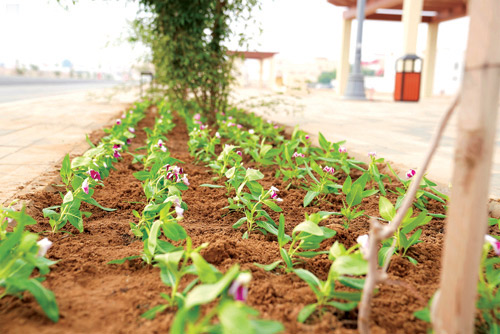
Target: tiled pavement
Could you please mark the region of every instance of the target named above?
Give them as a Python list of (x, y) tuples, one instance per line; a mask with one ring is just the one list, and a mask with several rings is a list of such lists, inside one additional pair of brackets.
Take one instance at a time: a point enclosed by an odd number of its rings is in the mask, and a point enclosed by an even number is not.
[[(42, 186), (54, 175), (55, 167), (68, 152), (79, 154), (83, 153), (88, 147), (85, 141), (85, 134), (109, 124), (131, 103), (137, 100), (137, 90), (119, 92), (115, 89), (98, 89), (100, 90), (81, 91), (49, 97), (5, 103), (0, 103), (0, 204), (10, 201), (16, 192), (28, 186)], [(43, 175), (47, 176), (44, 180)]]

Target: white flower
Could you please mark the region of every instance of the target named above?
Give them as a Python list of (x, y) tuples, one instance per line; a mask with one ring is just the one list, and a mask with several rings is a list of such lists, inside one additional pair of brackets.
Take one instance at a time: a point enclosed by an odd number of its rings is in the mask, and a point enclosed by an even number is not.
[(37, 242), (38, 247), (39, 245), (38, 256), (41, 257), (45, 256), (48, 250), (52, 245), (52, 242), (47, 238), (45, 238)]
[(216, 138), (221, 138), (220, 134), (218, 133), (220, 132), (216, 132), (215, 134)]
[(176, 206), (175, 209), (176, 213), (178, 218), (183, 218), (184, 209), (182, 207), (178, 206)]
[(255, 133), (254, 129), (251, 129), (247, 132), (249, 132), (249, 134), (253, 135)]
[(363, 256), (363, 258), (368, 259), (369, 255), (369, 236), (368, 234), (364, 234), (357, 237), (356, 241), (360, 246), (360, 250)]

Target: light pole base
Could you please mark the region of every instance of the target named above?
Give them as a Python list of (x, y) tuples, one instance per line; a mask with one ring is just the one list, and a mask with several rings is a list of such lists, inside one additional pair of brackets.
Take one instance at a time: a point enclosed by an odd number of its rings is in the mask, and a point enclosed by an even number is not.
[(354, 100), (366, 100), (365, 90), (364, 83), (364, 78), (362, 74), (355, 74), (351, 73), (348, 79), (348, 80), (345, 93), (343, 97), (343, 99)]

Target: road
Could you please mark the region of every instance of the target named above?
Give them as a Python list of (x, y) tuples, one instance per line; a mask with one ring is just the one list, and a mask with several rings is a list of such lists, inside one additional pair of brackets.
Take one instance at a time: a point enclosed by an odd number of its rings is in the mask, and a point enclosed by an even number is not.
[(99, 80), (62, 79), (52, 78), (13, 77), (0, 76), (0, 103), (18, 101), (50, 96), (77, 91), (99, 88), (105, 88), (115, 86), (119, 84), (117, 81)]

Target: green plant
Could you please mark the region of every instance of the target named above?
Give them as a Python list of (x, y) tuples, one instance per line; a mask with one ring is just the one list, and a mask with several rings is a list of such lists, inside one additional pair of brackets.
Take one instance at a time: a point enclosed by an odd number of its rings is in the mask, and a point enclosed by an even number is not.
[(362, 291), (364, 283), (364, 279), (351, 277), (367, 274), (368, 264), (363, 258), (360, 252), (355, 250), (360, 246), (356, 245), (347, 250), (344, 246), (337, 241), (331, 246), (329, 254), (329, 259), (333, 261), (330, 268), (326, 282), (322, 281), (309, 271), (304, 269), (295, 269), (294, 273), (307, 283), (316, 296), (317, 302), (306, 305), (299, 313), (297, 319), (300, 322), (304, 322), (313, 312), (317, 310), (322, 314), (328, 305), (343, 311), (350, 311), (356, 307), (361, 298), (361, 291), (357, 292), (338, 290), (338, 285), (343, 285), (350, 288)]
[[(378, 254), (379, 264), (380, 266), (384, 263), (386, 258), (393, 255), (389, 254), (393, 241), (395, 241), (395, 251), (398, 251), (400, 255), (407, 258), (412, 263), (416, 265), (418, 262), (413, 258), (406, 254), (409, 248), (421, 242), (419, 239), (422, 233), (422, 229), (414, 230), (429, 223), (432, 219), (432, 217), (427, 215), (427, 211), (423, 211), (413, 218), (413, 209), (410, 207), (393, 237), (383, 242), (383, 245)], [(382, 218), (388, 221), (392, 221), (396, 214), (396, 209), (392, 203), (385, 197), (381, 196), (379, 202), (379, 211)], [(411, 236), (409, 234), (413, 232)]]
[(365, 210), (359, 210), (359, 207), (363, 199), (375, 194), (379, 191), (375, 189), (365, 190), (366, 185), (369, 178), (368, 174), (366, 172), (354, 182), (353, 183), (350, 176), (347, 177), (342, 187), (342, 192), (346, 195), (346, 199), (343, 203), (343, 208), (341, 208), (341, 215), (345, 218), (344, 223), (344, 227), (348, 228), (351, 221), (363, 215)]
[[(296, 226), (292, 232), (292, 238), (284, 233), (285, 217), (280, 213), (278, 232), (278, 242), (280, 254), (282, 259), (267, 265), (253, 263), (257, 266), (267, 271), (273, 270), (279, 265), (283, 263), (284, 267), (287, 272), (293, 271), (295, 264), (304, 262), (301, 258), (311, 258), (320, 254), (328, 254), (328, 251), (314, 251), (319, 248), (321, 243), (325, 240), (333, 237), (337, 232), (323, 226), (318, 226), (319, 222), (326, 218), (329, 215), (323, 215), (316, 213), (309, 215), (306, 212), (304, 221)], [(284, 247), (290, 243), (288, 250)]]
[[(338, 193), (338, 189), (343, 188), (335, 182), (338, 179), (334, 176), (335, 172), (334, 168), (326, 165), (323, 169), (313, 161), (311, 161), (311, 167), (308, 166), (307, 162), (304, 162), (306, 171), (310, 177), (312, 181), (306, 189), (307, 191), (303, 201), (303, 206), (306, 207), (312, 202), (312, 200), (321, 195), (323, 195), (318, 199), (323, 201), (327, 194), (333, 193), (336, 194)], [(319, 180), (313, 175), (312, 171), (316, 172), (319, 176)]]
[[(52, 243), (46, 238), (37, 242), (38, 235), (25, 230), (26, 226), (36, 224), (36, 221), (25, 212), (25, 206), (20, 212), (14, 211), (11, 207), (3, 208), (0, 207), (0, 299), (7, 295), (12, 295), (22, 298), (23, 291), (29, 291), (35, 298), (42, 308), (48, 318), (55, 322), (59, 320), (59, 312), (55, 297), (52, 291), (45, 288), (41, 283), (46, 278), (42, 277), (50, 272), (49, 266), (57, 263), (44, 257), (47, 250)], [(5, 222), (11, 221), (10, 220), (18, 222), (12, 232), (8, 232)], [(34, 277), (36, 267), (38, 275)]]

